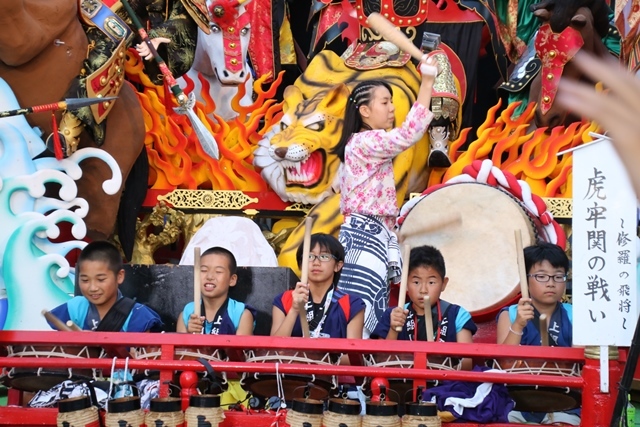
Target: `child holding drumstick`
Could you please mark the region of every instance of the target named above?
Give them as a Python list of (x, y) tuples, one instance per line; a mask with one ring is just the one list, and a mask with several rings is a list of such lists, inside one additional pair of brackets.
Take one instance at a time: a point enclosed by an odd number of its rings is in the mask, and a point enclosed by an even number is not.
[[(472, 337), (477, 328), (468, 311), (459, 306), (440, 299), (440, 295), (445, 289), (449, 280), (446, 276), (445, 261), (440, 251), (434, 247), (425, 245), (411, 249), (407, 285), (407, 290), (410, 301), (403, 307), (388, 308), (370, 337), (392, 340), (434, 341), (445, 342), (461, 342), (472, 343)], [(427, 334), (424, 297), (429, 296), (430, 308), (427, 312), (432, 321), (434, 335), (429, 338)], [(463, 368), (471, 369), (471, 360), (465, 360)]]
[(123, 296), (119, 289), (119, 285), (123, 283), (125, 276), (122, 259), (119, 251), (114, 245), (106, 241), (94, 241), (86, 246), (79, 256), (76, 267), (79, 287), (83, 296), (76, 296), (69, 301), (53, 309), (51, 313), (63, 323), (70, 321), (84, 330), (120, 332), (137, 332), (158, 331), (162, 329), (163, 324), (158, 314), (150, 308)]
[[(524, 260), (530, 298), (521, 298), (517, 304), (502, 309), (498, 316), (497, 325), (497, 344), (540, 346), (542, 341), (540, 326), (540, 317), (544, 315), (549, 319), (547, 334), (549, 343), (555, 346), (572, 347), (572, 305), (560, 302), (566, 289), (567, 273), (569, 269), (569, 260), (563, 249), (554, 244), (542, 242), (524, 249)], [(532, 412), (510, 411), (509, 422), (533, 422), (543, 424), (563, 423), (574, 425), (580, 425), (580, 409), (563, 412)]]
[(342, 136), (334, 151), (343, 163), (340, 181), (340, 209), (345, 218), (338, 237), (345, 248), (346, 256), (339, 287), (343, 291), (359, 295), (366, 303), (364, 339), (368, 337), (375, 328), (388, 304), (389, 292), (388, 281), (399, 278), (400, 257), (396, 236), (392, 231), (398, 211), (393, 168), (393, 159), (422, 139), (433, 116), (429, 109), (434, 81), (438, 71), (435, 62), (425, 56), (419, 66), (422, 79), (416, 101), (401, 126), (394, 129), (395, 109), (392, 100), (392, 87), (384, 81), (373, 80), (360, 82), (353, 90), (347, 103)]
[[(323, 337), (340, 338), (361, 338), (364, 318), (364, 302), (358, 297), (354, 295), (349, 295), (336, 287), (344, 259), (344, 249), (336, 238), (327, 234), (318, 233), (311, 235), (309, 261), (308, 283), (298, 282), (295, 289), (287, 291), (275, 297), (273, 303), (271, 336), (303, 336), (298, 313), (306, 311), (311, 338)], [(298, 264), (302, 265), (303, 245), (298, 248), (297, 255)]]
[(251, 307), (228, 297), (229, 288), (236, 285), (237, 279), (237, 268), (235, 256), (228, 250), (221, 247), (214, 247), (205, 251), (200, 257), (200, 283), (201, 299), (200, 316), (195, 314), (195, 302), (190, 302), (185, 306), (181, 315), (177, 321), (177, 332), (198, 333), (220, 335), (252, 335), (253, 333), (256, 311)]

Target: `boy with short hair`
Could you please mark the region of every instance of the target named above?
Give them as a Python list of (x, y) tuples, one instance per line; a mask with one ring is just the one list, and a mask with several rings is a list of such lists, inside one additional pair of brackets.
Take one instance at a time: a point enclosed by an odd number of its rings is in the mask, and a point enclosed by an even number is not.
[(160, 331), (163, 324), (158, 314), (150, 308), (122, 295), (118, 288), (125, 278), (122, 258), (117, 248), (108, 241), (94, 241), (86, 246), (80, 254), (76, 267), (76, 273), (82, 296), (76, 296), (69, 301), (53, 309), (51, 313), (57, 317), (64, 323), (70, 320), (84, 330), (122, 332), (135, 332)]
[(525, 266), (527, 274), (530, 299), (521, 298), (518, 304), (503, 308), (498, 316), (497, 335), (497, 342), (501, 344), (522, 345), (541, 345), (541, 337), (538, 328), (540, 314), (546, 314), (549, 319), (549, 344), (557, 346), (568, 347), (572, 346), (572, 305), (560, 302), (565, 292), (569, 262), (567, 255), (559, 246), (551, 243), (542, 242), (524, 249)]
[(200, 284), (201, 288), (201, 317), (196, 316), (194, 312), (194, 302), (187, 303), (177, 321), (177, 332), (188, 333), (198, 333), (220, 335), (252, 335), (256, 313), (255, 309), (243, 303), (228, 297), (229, 288), (236, 285), (237, 279), (237, 266), (235, 256), (227, 249), (220, 247), (212, 247), (204, 252), (201, 256)]
[[(539, 329), (539, 319), (541, 314), (546, 314), (549, 321), (548, 335), (550, 345), (564, 347), (572, 347), (572, 305), (560, 302), (566, 289), (567, 274), (569, 269), (569, 259), (562, 248), (552, 243), (542, 242), (524, 249), (525, 266), (527, 274), (530, 298), (521, 298), (518, 304), (503, 308), (497, 317), (497, 344), (541, 346), (541, 335)], [(560, 423), (580, 425), (580, 409), (561, 412), (531, 412), (511, 411), (509, 415), (509, 422), (549, 424)]]
[[(414, 340), (427, 341), (425, 319), (424, 297), (429, 295), (431, 307), (429, 311), (433, 321), (434, 335), (434, 340), (442, 342), (462, 342), (471, 343), (477, 328), (470, 315), (464, 308), (440, 299), (440, 295), (445, 289), (448, 283), (444, 259), (440, 251), (433, 247), (428, 245), (412, 248), (408, 265), (409, 270), (408, 274), (407, 291), (410, 301), (403, 307), (388, 308), (370, 338), (378, 338), (394, 340)], [(403, 328), (400, 332), (396, 332), (397, 327)]]

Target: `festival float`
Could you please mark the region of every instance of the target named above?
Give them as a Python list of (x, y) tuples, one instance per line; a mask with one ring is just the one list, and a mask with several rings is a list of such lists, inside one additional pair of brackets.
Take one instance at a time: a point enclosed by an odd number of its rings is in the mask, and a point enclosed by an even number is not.
[[(303, 17), (300, 6), (261, 0), (64, 1), (5, 0), (0, 7), (0, 20), (5, 27), (0, 45), (0, 149), (3, 225), (0, 235), (0, 380), (7, 389), (7, 404), (0, 407), (0, 426), (186, 425), (257, 426), (464, 425), (510, 425), (497, 408), (475, 421), (422, 401), (422, 391), (447, 381), (503, 385), (519, 408), (550, 412), (581, 408), (581, 426), (619, 425), (637, 359), (633, 346), (638, 304), (635, 243), (637, 223), (635, 196), (617, 156), (596, 124), (574, 117), (554, 103), (560, 76), (579, 76), (570, 59), (582, 48), (604, 58), (614, 52), (632, 72), (637, 69), (636, 1), (618, 5), (608, 18), (606, 2), (570, 2), (562, 9), (552, 1), (518, 2), (344, 0), (308, 3)], [(349, 91), (362, 80), (383, 79), (392, 85), (396, 122), (402, 121), (415, 100), (421, 79), (411, 58), (413, 50), (433, 56), (439, 67), (431, 102), (434, 119), (423, 139), (394, 160), (399, 239), (407, 246), (434, 245), (444, 253), (451, 279), (443, 297), (468, 309), (479, 327), (474, 344), (268, 337), (273, 297), (298, 282), (295, 252), (310, 231), (336, 235), (342, 222), (337, 191), (341, 162), (333, 150), (339, 139)], [(520, 299), (523, 273), (518, 248), (540, 241), (556, 243), (573, 259), (574, 348), (496, 345), (496, 318), (499, 309)], [(43, 314), (79, 293), (72, 265), (88, 241), (103, 239), (117, 241), (128, 264), (122, 292), (160, 313), (167, 334), (79, 332), (74, 325), (58, 324), (59, 333), (51, 330)], [(232, 296), (258, 309), (255, 336), (207, 336), (174, 333), (179, 312), (194, 297), (194, 248), (222, 245), (235, 252), (241, 266)], [(32, 395), (66, 381), (90, 390), (91, 380), (109, 378), (106, 411), (88, 397), (65, 398), (49, 408), (28, 405)], [(114, 374), (121, 371), (156, 382), (158, 398), (143, 412), (136, 397), (119, 397), (110, 392), (128, 383)], [(374, 11), (398, 31), (385, 35), (366, 20)], [(458, 370), (459, 358), (494, 370)], [(348, 391), (358, 389), (367, 413)], [(394, 287), (390, 305), (405, 297)], [(500, 81), (508, 97), (493, 89)], [(296, 40), (302, 34), (308, 50)]]

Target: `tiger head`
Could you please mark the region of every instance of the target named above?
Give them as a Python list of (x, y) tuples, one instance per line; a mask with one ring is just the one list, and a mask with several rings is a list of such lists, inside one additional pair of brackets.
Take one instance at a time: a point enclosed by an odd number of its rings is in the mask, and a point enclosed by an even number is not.
[(304, 99), (302, 91), (294, 85), (287, 87), (284, 93), (283, 117), (279, 123), (273, 126), (259, 143), (254, 155), (254, 166), (261, 168), (262, 177), (284, 201), (314, 204), (335, 193), (338, 186), (337, 178), (341, 160), (331, 152), (340, 139), (343, 123), (343, 119), (349, 91), (346, 85), (340, 84), (327, 91), (319, 92), (309, 99)]

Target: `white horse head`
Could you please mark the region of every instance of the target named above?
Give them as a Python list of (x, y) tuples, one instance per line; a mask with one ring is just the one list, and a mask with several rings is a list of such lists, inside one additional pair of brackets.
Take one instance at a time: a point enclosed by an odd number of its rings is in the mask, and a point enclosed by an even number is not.
[(202, 29), (198, 29), (198, 38), (193, 66), (193, 69), (210, 79), (216, 77), (222, 85), (237, 85), (244, 84), (250, 70), (246, 63), (247, 52), (251, 33), (250, 20), (250, 14), (246, 7), (249, 1), (235, 0), (207, 0), (206, 4), (210, 17), (210, 33), (206, 34)]

